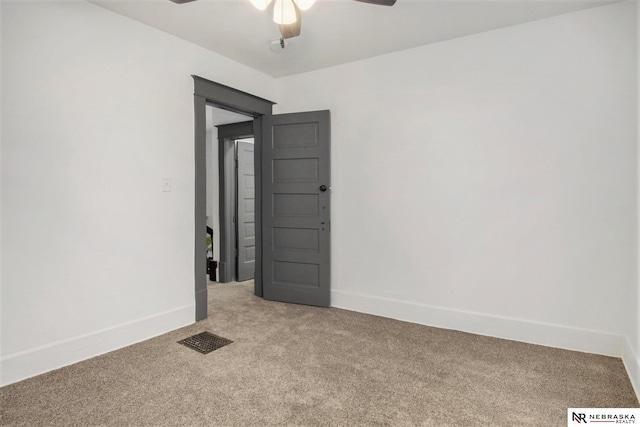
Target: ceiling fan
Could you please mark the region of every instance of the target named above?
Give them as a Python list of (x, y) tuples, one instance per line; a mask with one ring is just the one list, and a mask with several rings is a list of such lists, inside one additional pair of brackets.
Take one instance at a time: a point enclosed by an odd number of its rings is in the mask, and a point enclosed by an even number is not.
[[(273, 21), (278, 24), (281, 35), (281, 42), (283, 45), (285, 39), (299, 36), (301, 31), (301, 16), (300, 12), (309, 9), (315, 2), (315, 0), (275, 0), (273, 8)], [(393, 6), (397, 0), (354, 0), (361, 2), (375, 5), (388, 6)], [(255, 7), (260, 10), (265, 10), (273, 0), (250, 0)], [(179, 4), (187, 3), (196, 0), (170, 0), (173, 2)]]

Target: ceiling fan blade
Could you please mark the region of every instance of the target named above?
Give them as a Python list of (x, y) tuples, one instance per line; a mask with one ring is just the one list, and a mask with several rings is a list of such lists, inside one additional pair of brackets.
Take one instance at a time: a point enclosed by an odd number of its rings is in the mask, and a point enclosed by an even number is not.
[(354, 1), (359, 1), (365, 3), (377, 5), (386, 6), (393, 6), (396, 2), (396, 0), (356, 0)]
[(301, 32), (301, 15), (300, 11), (295, 2), (293, 2), (296, 12), (296, 21), (292, 24), (278, 24), (279, 28), (282, 38), (286, 39), (299, 36)]
[(186, 3), (193, 1), (196, 1), (194, 0), (169, 0), (177, 4), (181, 4)]

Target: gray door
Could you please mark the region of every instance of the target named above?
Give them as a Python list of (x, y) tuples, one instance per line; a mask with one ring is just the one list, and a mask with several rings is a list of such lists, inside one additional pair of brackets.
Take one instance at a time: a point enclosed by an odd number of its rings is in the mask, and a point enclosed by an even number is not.
[(330, 111), (316, 111), (272, 116), (271, 130), (272, 140), (262, 148), (263, 252), (263, 295), (265, 299), (319, 306), (328, 306), (330, 301)]
[(254, 144), (237, 140), (236, 145), (237, 173), (237, 266), (237, 281), (243, 281), (253, 279), (255, 271), (255, 252), (256, 248), (255, 235), (255, 190), (254, 167)]

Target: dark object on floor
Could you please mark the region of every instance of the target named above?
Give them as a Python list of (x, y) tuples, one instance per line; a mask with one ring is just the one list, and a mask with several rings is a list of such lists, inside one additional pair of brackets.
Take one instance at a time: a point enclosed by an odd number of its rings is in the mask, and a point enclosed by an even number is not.
[(216, 281), (216, 272), (218, 264), (218, 261), (214, 261), (211, 257), (208, 260), (208, 268), (209, 280), (212, 281)]
[(206, 354), (232, 343), (233, 341), (227, 339), (208, 332), (203, 332), (177, 342), (203, 354)]
[(213, 260), (214, 253), (213, 252), (214, 236), (214, 232), (211, 227), (207, 226), (207, 272), (209, 275), (209, 281), (216, 281), (216, 274), (217, 266), (218, 262)]

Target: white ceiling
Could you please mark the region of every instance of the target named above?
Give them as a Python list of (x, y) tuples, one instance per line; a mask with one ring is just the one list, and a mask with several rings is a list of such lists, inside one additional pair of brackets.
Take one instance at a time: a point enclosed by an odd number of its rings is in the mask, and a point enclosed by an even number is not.
[(86, 0), (93, 3), (223, 55), (241, 63), (275, 77), (296, 74), (441, 41), (615, 2), (616, 0), (507, 0), (492, 1), (480, 0), (398, 0), (394, 7), (376, 6), (349, 0), (318, 0), (310, 10), (302, 12), (302, 36), (291, 39), (288, 47), (276, 54), (270, 50), (270, 41), (280, 38), (277, 26), (272, 21), (269, 10), (259, 11), (252, 6), (249, 0), (200, 0), (180, 5), (167, 0)]

